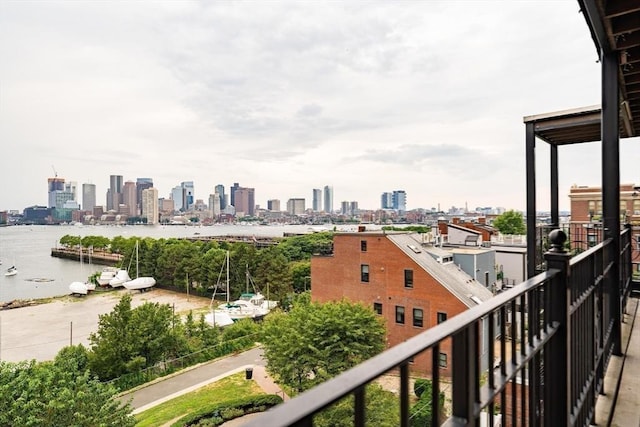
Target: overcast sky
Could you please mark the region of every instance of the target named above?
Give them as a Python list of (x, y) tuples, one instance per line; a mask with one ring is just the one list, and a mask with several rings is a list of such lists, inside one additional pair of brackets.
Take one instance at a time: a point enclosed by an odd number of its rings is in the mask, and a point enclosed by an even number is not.
[[(313, 188), (333, 185), (335, 208), (342, 200), (357, 201), (362, 209), (379, 209), (381, 192), (405, 189), (408, 209), (494, 206), (525, 210), (525, 116), (600, 103), (600, 69), (595, 48), (577, 1), (316, 1), (200, 1), (0, 1), (0, 7), (0, 210), (47, 204), (47, 179), (56, 173), (67, 181), (96, 184), (98, 204), (105, 204), (110, 175), (122, 175), (125, 181), (150, 176), (162, 198), (183, 181), (194, 181), (196, 198), (206, 200), (216, 184), (255, 187), (256, 203), (266, 207), (266, 200), (305, 197), (310, 207)], [(569, 209), (567, 193), (571, 184), (600, 186), (600, 142), (560, 148), (560, 209)], [(622, 140), (621, 182), (639, 184), (640, 140)], [(548, 151), (545, 143), (538, 141), (539, 208), (548, 209)]]

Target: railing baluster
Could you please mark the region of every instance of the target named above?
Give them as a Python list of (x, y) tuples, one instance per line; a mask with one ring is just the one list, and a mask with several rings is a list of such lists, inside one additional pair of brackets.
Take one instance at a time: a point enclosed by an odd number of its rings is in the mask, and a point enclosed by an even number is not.
[(400, 367), (400, 400), (401, 422), (401, 427), (409, 427), (410, 420), (409, 415), (409, 366), (408, 362), (404, 362)]
[(365, 400), (366, 391), (365, 387), (361, 387), (354, 392), (354, 425), (358, 427), (364, 427), (365, 425), (366, 413)]
[(433, 346), (432, 351), (432, 390), (431, 401), (432, 405), (431, 420), (431, 426), (439, 426), (440, 424), (439, 418), (440, 408), (440, 403), (439, 405), (440, 397), (440, 381), (439, 362), (440, 344), (438, 343)]

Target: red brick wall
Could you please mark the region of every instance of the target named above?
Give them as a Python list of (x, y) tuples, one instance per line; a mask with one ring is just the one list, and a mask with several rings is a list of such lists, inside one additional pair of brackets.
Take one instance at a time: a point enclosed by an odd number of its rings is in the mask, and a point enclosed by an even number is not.
[[(387, 327), (387, 343), (388, 347), (398, 344), (424, 331), (437, 323), (437, 312), (444, 312), (448, 319), (468, 308), (412, 260), (382, 233), (365, 233), (338, 234), (334, 236), (334, 256), (314, 256), (311, 261), (312, 300), (319, 302), (335, 301), (344, 298), (362, 303), (372, 309), (374, 301), (381, 304)], [(412, 368), (427, 373), (431, 371), (430, 353), (422, 355), (415, 360)], [(413, 308), (422, 308), (424, 319), (422, 328), (413, 326)], [(413, 269), (414, 288), (405, 288), (404, 283), (404, 269)], [(396, 323), (395, 306), (405, 306), (405, 324)], [(369, 283), (361, 283), (360, 264), (369, 264)], [(444, 342), (440, 351), (448, 354), (448, 367), (451, 367), (450, 347), (449, 342)], [(367, 241), (367, 252), (361, 252), (361, 240)], [(445, 369), (442, 374), (448, 374), (450, 369)]]

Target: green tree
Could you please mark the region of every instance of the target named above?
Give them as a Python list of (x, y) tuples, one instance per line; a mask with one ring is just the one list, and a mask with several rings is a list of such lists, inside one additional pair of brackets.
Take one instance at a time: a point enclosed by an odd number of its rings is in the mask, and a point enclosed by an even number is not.
[(358, 364), (383, 350), (385, 329), (381, 319), (372, 310), (361, 305), (344, 300), (339, 302), (320, 303), (296, 303), (287, 315), (280, 311), (271, 312), (265, 319), (263, 330), (263, 342), (269, 370), (273, 373), (284, 383), (298, 391), (303, 391)]
[(526, 229), (523, 214), (519, 212), (513, 210), (509, 210), (500, 215), (493, 221), (492, 225), (499, 230), (502, 234), (513, 235), (522, 235), (526, 233)]
[[(391, 392), (385, 390), (377, 384), (370, 384), (366, 386), (365, 395), (365, 405), (366, 409), (365, 420), (365, 425), (369, 426), (386, 427), (394, 427), (400, 425), (400, 408), (398, 396)], [(313, 425), (316, 427), (350, 427), (354, 425), (354, 400), (353, 395), (343, 399), (315, 416)]]
[[(432, 382), (427, 379), (417, 379), (414, 384), (414, 391), (419, 400), (410, 408), (410, 414), (411, 426), (419, 427), (431, 427), (432, 407)], [(442, 411), (445, 397), (443, 392), (439, 392), (439, 398), (440, 414)]]
[(104, 384), (91, 376), (86, 368), (85, 352), (77, 347), (63, 350), (53, 362), (38, 363), (34, 361), (16, 363), (0, 362), (0, 426), (135, 426), (135, 420), (131, 414), (131, 408), (114, 398), (116, 391), (112, 386)]

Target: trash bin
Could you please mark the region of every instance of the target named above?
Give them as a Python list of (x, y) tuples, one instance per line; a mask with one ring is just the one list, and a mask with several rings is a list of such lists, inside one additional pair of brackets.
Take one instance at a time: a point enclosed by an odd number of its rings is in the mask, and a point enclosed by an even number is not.
[(250, 368), (246, 368), (245, 372), (245, 376), (247, 380), (253, 379), (252, 378), (253, 368), (249, 367)]

